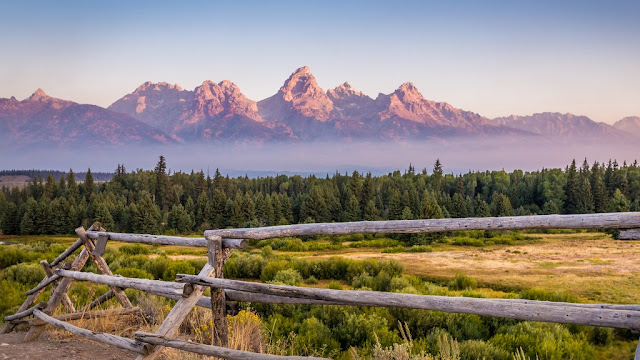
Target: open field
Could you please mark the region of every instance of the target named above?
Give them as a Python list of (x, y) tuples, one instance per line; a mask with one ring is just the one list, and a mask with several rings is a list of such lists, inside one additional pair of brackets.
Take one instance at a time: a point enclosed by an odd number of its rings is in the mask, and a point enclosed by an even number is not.
[[(428, 245), (407, 246), (404, 239), (379, 236), (354, 236), (298, 239), (294, 238), (274, 239), (252, 242), (249, 248), (235, 253), (224, 268), (228, 277), (324, 288), (412, 292), (432, 295), (526, 298), (542, 300), (639, 304), (640, 298), (640, 242), (614, 240), (606, 233), (565, 231), (560, 233), (501, 233), (463, 232), (440, 238)], [(407, 323), (420, 348), (433, 353), (438, 331), (447, 331), (464, 349), (463, 354), (473, 354), (476, 346), (496, 358), (509, 359), (517, 347), (523, 347), (531, 359), (552, 345), (556, 355), (540, 359), (564, 358), (583, 353), (582, 359), (629, 359), (637, 342), (637, 335), (606, 329), (521, 323), (508, 320), (436, 312), (340, 307), (305, 307), (254, 304), (245, 310), (256, 312), (256, 326), (270, 345), (264, 350), (283, 354), (321, 355), (350, 360), (348, 348), (354, 347), (365, 358), (374, 344), (369, 336), (375, 333), (384, 347), (401, 341), (396, 324)], [(194, 273), (206, 260), (206, 249), (175, 246), (153, 246), (110, 241), (105, 256), (115, 274), (172, 280), (176, 273)], [(0, 273), (11, 292), (6, 293), (3, 311), (10, 313), (23, 299), (23, 293), (41, 278), (38, 259), (55, 257), (59, 250), (75, 241), (75, 236), (42, 236), (0, 236), (0, 242), (18, 245), (0, 245), (0, 253), (8, 267)], [(71, 288), (71, 298), (84, 305), (106, 290), (102, 287), (79, 282)], [(171, 300), (141, 300), (139, 291), (126, 290), (132, 301), (145, 303), (161, 313), (169, 311)], [(197, 320), (197, 325), (186, 327), (185, 338), (200, 341), (197, 329), (207, 324), (207, 318)], [(360, 338), (354, 338), (343, 328), (366, 328)], [(26, 263), (11, 259), (8, 255), (25, 257)], [(510, 332), (528, 334), (513, 338), (505, 337)], [(153, 321), (146, 326), (152, 331), (155, 325)], [(86, 271), (97, 271), (90, 263)], [(15, 248), (18, 252), (13, 254), (8, 248)], [(310, 338), (317, 345), (309, 346)]]
[(640, 242), (614, 240), (604, 233), (574, 233), (572, 234), (531, 234), (542, 238), (534, 243), (511, 245), (495, 245), (478, 248), (469, 246), (435, 245), (431, 253), (381, 253), (380, 249), (342, 249), (338, 251), (322, 251), (305, 255), (315, 258), (329, 257), (336, 255), (358, 260), (369, 259), (379, 259), (396, 260), (405, 265), (407, 274), (423, 277), (437, 282), (452, 279), (457, 272), (473, 277), (482, 285), (496, 289), (515, 290), (536, 287), (551, 291), (561, 289), (572, 293), (589, 302), (640, 303)]

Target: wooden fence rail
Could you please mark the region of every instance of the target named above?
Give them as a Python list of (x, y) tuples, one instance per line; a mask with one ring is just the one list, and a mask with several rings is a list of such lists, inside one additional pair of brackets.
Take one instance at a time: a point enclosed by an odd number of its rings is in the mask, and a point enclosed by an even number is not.
[[(6, 323), (0, 333), (10, 332), (17, 324), (26, 322), (30, 327), (26, 340), (36, 339), (47, 324), (93, 340), (117, 346), (138, 353), (138, 360), (155, 359), (165, 346), (231, 360), (314, 359), (320, 358), (289, 356), (285, 357), (234, 350), (228, 348), (226, 313), (233, 308), (231, 301), (290, 304), (342, 305), (409, 308), (500, 317), (525, 320), (631, 329), (640, 332), (640, 304), (583, 304), (515, 299), (494, 299), (421, 295), (364, 291), (320, 289), (258, 283), (224, 279), (222, 266), (233, 250), (245, 248), (248, 244), (246, 239), (258, 240), (279, 237), (318, 235), (344, 235), (362, 233), (426, 233), (465, 230), (513, 230), (558, 228), (579, 229), (619, 229), (619, 239), (640, 240), (640, 212), (575, 215), (551, 215), (514, 217), (378, 221), (290, 225), (261, 228), (206, 230), (203, 238), (114, 233), (101, 228), (98, 222), (85, 231), (82, 227), (75, 230), (80, 238), (49, 264), (43, 260), (42, 265), (47, 275), (37, 286), (27, 292), (28, 297), (15, 314), (5, 317)], [(117, 241), (161, 245), (207, 247), (207, 262), (198, 275), (177, 274), (175, 282), (132, 278), (113, 275), (102, 255), (108, 241)], [(115, 316), (136, 313), (140, 309), (132, 306), (122, 291), (126, 287), (177, 300), (176, 304), (155, 333), (136, 332), (134, 340), (110, 334), (95, 332), (72, 325), (68, 321), (105, 316)], [(213, 318), (212, 345), (193, 343), (174, 338), (178, 328), (195, 305), (211, 309)], [(75, 310), (66, 293), (73, 280), (86, 281), (108, 285), (110, 289), (79, 311)], [(122, 305), (121, 309), (89, 311), (112, 298), (116, 298)], [(100, 274), (80, 271), (90, 257), (96, 264)], [(35, 304), (37, 299), (50, 284), (53, 290), (48, 302)], [(71, 264), (62, 262), (81, 248), (81, 252)], [(53, 316), (59, 305), (64, 305), (67, 314)], [(207, 287), (211, 289), (211, 297), (202, 296)], [(634, 359), (640, 360), (640, 345)]]

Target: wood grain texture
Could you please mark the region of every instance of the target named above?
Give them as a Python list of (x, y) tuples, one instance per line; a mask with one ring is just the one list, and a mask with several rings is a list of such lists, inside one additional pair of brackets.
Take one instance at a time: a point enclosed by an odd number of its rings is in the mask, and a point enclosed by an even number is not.
[(208, 278), (191, 275), (177, 274), (177, 281), (225, 288), (263, 294), (330, 301), (338, 301), (345, 305), (395, 307), (434, 310), (446, 312), (471, 314), (509, 318), (524, 320), (550, 322), (581, 325), (599, 326), (640, 330), (640, 311), (583, 307), (575, 306), (565, 303), (559, 305), (547, 302), (542, 303), (534, 301), (512, 301), (508, 299), (491, 299), (421, 295), (367, 291), (339, 290), (308, 288), (257, 283), (225, 279)]
[(503, 217), (469, 218), (413, 220), (373, 221), (287, 225), (268, 227), (254, 228), (209, 230), (205, 231), (205, 238), (212, 236), (220, 236), (224, 238), (251, 239), (259, 240), (277, 237), (284, 237), (314, 235), (344, 235), (364, 233), (427, 233), (466, 230), (513, 230), (558, 228), (577, 229), (593, 229), (616, 228), (621, 229), (640, 228), (640, 212), (628, 212), (624, 213), (608, 213), (573, 215), (546, 215)]
[(144, 354), (144, 348), (142, 344), (133, 340), (110, 334), (95, 332), (69, 324), (63, 321), (58, 320), (50, 316), (39, 310), (34, 310), (33, 315), (43, 321), (44, 323), (49, 324), (57, 328), (65, 330), (79, 336), (82, 336), (91, 340), (116, 346), (128, 350), (142, 354)]
[[(96, 255), (95, 250), (95, 244), (87, 236), (85, 229), (83, 227), (79, 227), (75, 229), (76, 233), (85, 245), (85, 247), (93, 261), (96, 266), (101, 273), (108, 276), (114, 276), (105, 260), (99, 255)], [(112, 290), (116, 298), (120, 303), (123, 307), (128, 308), (134, 307), (122, 289), (115, 286), (111, 286), (111, 290)]]
[(326, 358), (294, 356), (284, 356), (255, 353), (231, 349), (223, 347), (188, 342), (154, 334), (139, 331), (134, 334), (137, 341), (157, 345), (175, 348), (190, 352), (211, 356), (224, 359), (235, 360), (274, 360), (278, 359), (301, 360), (318, 360)]
[(620, 240), (640, 240), (640, 229), (629, 229), (625, 230), (621, 230), (618, 236), (619, 241)]
[[(97, 239), (101, 236), (108, 236), (109, 240), (116, 241), (126, 242), (165, 245), (172, 245), (196, 247), (207, 247), (207, 242), (205, 238), (192, 238), (172, 236), (141, 234), (116, 233), (110, 232), (87, 231), (87, 236), (92, 239)], [(223, 247), (240, 249), (248, 247), (248, 241), (241, 239), (223, 239)]]

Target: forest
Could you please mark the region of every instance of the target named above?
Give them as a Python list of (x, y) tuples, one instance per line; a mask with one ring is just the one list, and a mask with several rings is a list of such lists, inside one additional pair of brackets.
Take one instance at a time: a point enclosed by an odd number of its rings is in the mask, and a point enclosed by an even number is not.
[(0, 194), (0, 228), (4, 234), (71, 234), (76, 227), (100, 221), (107, 230), (120, 232), (180, 234), (199, 233), (206, 229), (233, 227), (252, 227), (299, 223), (347, 221), (500, 216), (543, 214), (573, 214), (640, 210), (640, 169), (636, 161), (630, 165), (609, 160), (606, 164), (584, 162), (580, 167), (573, 161), (563, 169), (545, 169), (529, 172), (518, 170), (512, 172), (498, 171), (472, 172), (456, 175), (443, 173), (442, 164), (437, 159), (431, 172), (424, 169), (418, 173), (411, 164), (404, 172), (398, 170), (383, 176), (374, 177), (369, 173), (335, 174), (324, 177), (280, 176), (255, 178), (222, 176), (217, 170), (212, 178), (201, 171), (167, 173), (167, 162), (161, 155), (155, 169), (127, 172), (124, 165), (118, 165), (112, 180), (97, 185), (90, 169), (86, 171), (85, 181), (78, 182), (73, 170), (55, 177), (49, 173), (44, 179), (34, 171), (33, 180), (25, 189), (3, 188)]

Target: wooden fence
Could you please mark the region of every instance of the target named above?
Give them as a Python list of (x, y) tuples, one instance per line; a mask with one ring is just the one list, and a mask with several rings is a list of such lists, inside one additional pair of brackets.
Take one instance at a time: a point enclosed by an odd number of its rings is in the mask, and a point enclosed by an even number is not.
[[(47, 324), (93, 340), (112, 345), (138, 353), (137, 359), (155, 359), (165, 346), (226, 359), (314, 359), (310, 357), (280, 356), (254, 353), (229, 349), (226, 317), (227, 309), (234, 301), (267, 303), (368, 306), (410, 308), (558, 323), (622, 328), (640, 331), (640, 305), (583, 304), (512, 299), (493, 299), (421, 295), (367, 291), (335, 290), (276, 285), (224, 279), (223, 267), (233, 250), (247, 246), (247, 239), (265, 239), (277, 237), (312, 235), (339, 235), (363, 233), (426, 233), (465, 230), (504, 230), (560, 228), (577, 229), (619, 229), (619, 239), (640, 240), (640, 212), (578, 215), (555, 215), (508, 217), (387, 221), (308, 224), (242, 229), (207, 230), (202, 238), (113, 233), (105, 231), (97, 222), (86, 230), (81, 227), (75, 230), (79, 238), (51, 263), (41, 262), (47, 276), (34, 288), (26, 292), (28, 297), (15, 314), (5, 317), (6, 322), (0, 333), (10, 332), (20, 323), (28, 323), (29, 327), (25, 340), (33, 340), (39, 336)], [(108, 241), (120, 241), (136, 243), (206, 247), (208, 260), (198, 275), (177, 274), (175, 282), (114, 276), (102, 256)], [(72, 320), (129, 314), (139, 311), (124, 294), (126, 287), (178, 300), (155, 333), (135, 332), (135, 340), (106, 333), (98, 333), (69, 324)], [(210, 308), (213, 315), (212, 345), (192, 343), (175, 338), (177, 330), (194, 306)], [(67, 294), (73, 280), (86, 281), (107, 285), (111, 289), (78, 311)], [(123, 308), (95, 311), (91, 310), (115, 296)], [(101, 274), (80, 271), (90, 257)], [(48, 286), (53, 286), (48, 302), (35, 303)], [(62, 263), (81, 247), (80, 252), (71, 263)], [(52, 316), (62, 304), (65, 314)], [(202, 296), (207, 287), (211, 289), (211, 297)], [(640, 360), (640, 345), (634, 358)]]

